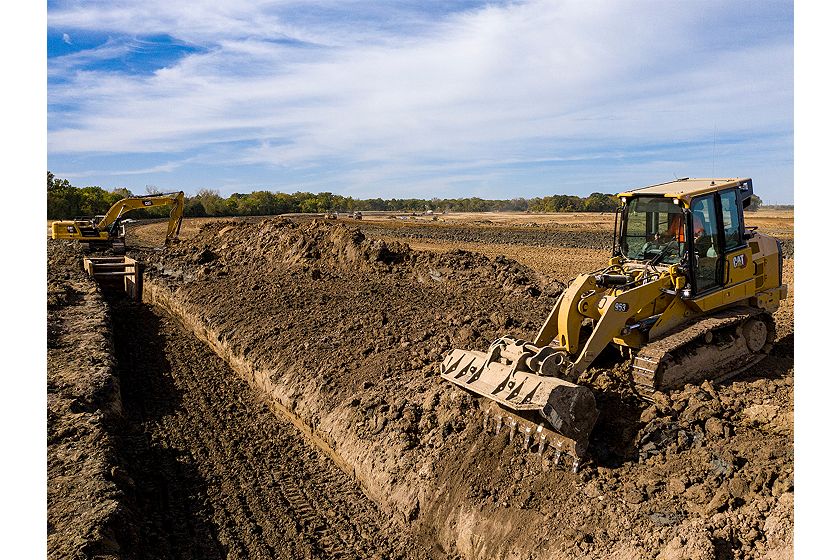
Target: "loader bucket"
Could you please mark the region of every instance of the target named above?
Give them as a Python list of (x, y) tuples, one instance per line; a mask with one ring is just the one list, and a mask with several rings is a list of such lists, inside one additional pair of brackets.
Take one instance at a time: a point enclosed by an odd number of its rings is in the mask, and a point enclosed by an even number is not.
[[(478, 395), (492, 400), (513, 413), (518, 419), (510, 420), (511, 428), (527, 426), (542, 432), (543, 426), (561, 438), (557, 444), (549, 443), (556, 448), (566, 439), (574, 456), (584, 455), (590, 434), (598, 417), (594, 396), (588, 388), (562, 379), (526, 370), (524, 364), (528, 356), (535, 353), (521, 350), (522, 346), (506, 345), (518, 350), (524, 359), (505, 359), (495, 350), (501, 341), (504, 355), (505, 342), (513, 339), (501, 339), (493, 345), (488, 353), (457, 349), (450, 352), (441, 365), (441, 374), (443, 378)], [(509, 350), (505, 355), (512, 357)]]

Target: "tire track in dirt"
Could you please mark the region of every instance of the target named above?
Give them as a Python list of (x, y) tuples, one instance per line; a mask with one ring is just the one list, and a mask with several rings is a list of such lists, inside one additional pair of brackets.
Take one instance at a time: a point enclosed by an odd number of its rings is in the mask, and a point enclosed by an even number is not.
[(138, 518), (132, 558), (395, 558), (414, 557), (410, 542), (392, 521), (385, 518), (354, 484), (352, 480), (326, 458), (302, 442), (293, 426), (275, 417), (263, 400), (203, 344), (183, 330), (173, 319), (147, 306), (114, 302), (115, 343), (125, 410), (125, 436), (121, 438), (125, 469), (124, 483)]

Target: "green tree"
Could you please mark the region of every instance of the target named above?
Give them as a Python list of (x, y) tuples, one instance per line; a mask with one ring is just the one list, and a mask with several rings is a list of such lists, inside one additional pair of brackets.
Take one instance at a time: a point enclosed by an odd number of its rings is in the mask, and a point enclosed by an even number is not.
[(221, 216), (228, 215), (228, 208), (225, 201), (216, 190), (206, 189), (200, 189), (195, 196), (196, 201), (200, 204), (207, 216)]
[(332, 210), (334, 205), (334, 197), (332, 193), (327, 192), (321, 193), (315, 196), (317, 207), (317, 212), (324, 212)]
[(243, 212), (240, 208), (240, 199), (232, 196), (225, 200), (225, 215), (230, 216), (234, 216), (243, 215)]
[(319, 212), (318, 200), (314, 197), (310, 197), (303, 200), (299, 203), (299, 212), (306, 213), (314, 213)]
[(184, 217), (205, 217), (207, 214), (201, 201), (201, 200), (196, 197), (186, 197), (184, 204)]
[(48, 170), (47, 177), (47, 215), (48, 219), (62, 219), (71, 218), (80, 215), (81, 198), (77, 189), (74, 188), (67, 179), (61, 179), (57, 178)]
[(596, 192), (591, 194), (585, 199), (583, 200), (582, 209), (589, 212), (610, 212), (615, 210), (619, 206), (619, 202), (617, 198), (611, 195)]
[(107, 191), (97, 186), (89, 186), (77, 190), (80, 197), (80, 213), (85, 216), (92, 216), (105, 214), (108, 210), (118, 199), (114, 200), (113, 195)]
[[(604, 212), (615, 210), (619, 201), (612, 195), (595, 192), (584, 198), (572, 195), (558, 194), (528, 199), (519, 197), (508, 200), (484, 199), (476, 197), (451, 199), (390, 198), (356, 199), (327, 192), (314, 194), (309, 192), (275, 193), (264, 190), (246, 194), (234, 193), (225, 199), (216, 190), (202, 189), (185, 201), (185, 216), (198, 216), (275, 215), (285, 213), (371, 210), (380, 211), (470, 211), (475, 212), (498, 211), (568, 212), (579, 211)], [(48, 170), (47, 194), (49, 218), (65, 218), (83, 215), (102, 214), (117, 201), (132, 194), (128, 189), (118, 188), (110, 191), (94, 186), (77, 189), (66, 180), (57, 178)], [(133, 211), (134, 217), (166, 217), (170, 211), (168, 206)], [(160, 194), (160, 189), (153, 185), (146, 185), (145, 189), (148, 194)], [(751, 211), (761, 206), (761, 199), (754, 195)]]
[(277, 214), (277, 202), (273, 193), (266, 191), (255, 191), (246, 196), (243, 201), (246, 215), (270, 215)]

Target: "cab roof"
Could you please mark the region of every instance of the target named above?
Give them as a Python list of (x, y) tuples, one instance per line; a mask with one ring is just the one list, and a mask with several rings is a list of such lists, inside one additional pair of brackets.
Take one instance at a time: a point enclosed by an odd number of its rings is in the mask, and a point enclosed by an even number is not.
[(751, 178), (684, 178), (672, 181), (623, 192), (617, 196), (622, 197), (647, 196), (661, 196), (665, 198), (676, 198), (688, 203), (694, 197), (738, 186), (751, 184)]

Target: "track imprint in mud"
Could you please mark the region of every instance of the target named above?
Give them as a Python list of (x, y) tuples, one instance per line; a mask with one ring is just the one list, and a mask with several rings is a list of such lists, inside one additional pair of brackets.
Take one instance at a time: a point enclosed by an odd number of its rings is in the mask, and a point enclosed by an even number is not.
[(121, 439), (125, 464), (120, 477), (137, 516), (132, 548), (136, 558), (412, 558), (411, 543), (360, 491), (353, 481), (327, 458), (303, 442), (293, 426), (275, 417), (263, 400), (205, 346), (181, 328), (172, 318), (144, 305), (117, 303), (114, 308), (115, 343), (125, 412), (125, 433)]

